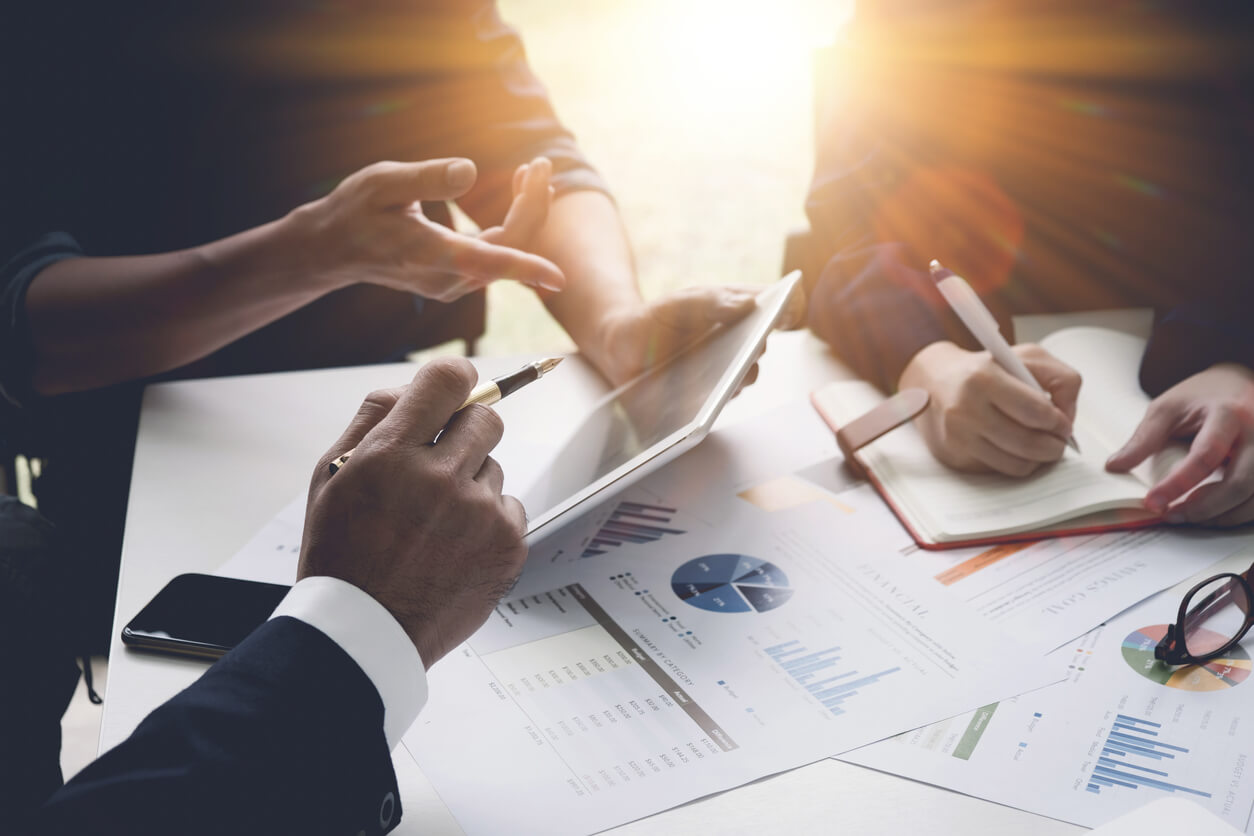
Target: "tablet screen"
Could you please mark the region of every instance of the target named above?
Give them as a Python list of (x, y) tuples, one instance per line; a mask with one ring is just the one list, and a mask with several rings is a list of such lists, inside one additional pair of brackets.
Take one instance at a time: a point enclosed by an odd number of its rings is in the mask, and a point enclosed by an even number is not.
[(748, 372), (796, 281), (791, 275), (759, 295), (757, 311), (729, 327), (719, 327), (674, 358), (603, 397), (558, 453), (549, 467), (523, 499), (532, 533), (561, 514), (674, 448), (676, 455), (701, 437)]

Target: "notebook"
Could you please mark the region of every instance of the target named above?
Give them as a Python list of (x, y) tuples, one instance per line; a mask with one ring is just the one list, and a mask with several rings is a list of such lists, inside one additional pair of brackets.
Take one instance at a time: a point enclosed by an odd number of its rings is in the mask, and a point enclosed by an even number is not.
[[(1145, 339), (1102, 327), (1082, 326), (1059, 330), (1039, 341), (1044, 348), (1081, 373), (1083, 379), (1073, 431), (1082, 453), (1067, 449), (1063, 458), (1023, 480), (995, 474), (962, 473), (948, 468), (933, 457), (913, 423), (904, 425), (862, 448), (855, 454), (872, 482), (922, 548), (936, 549), (1093, 532), (1153, 524), (1158, 518), (1140, 506), (1146, 493), (1188, 450), (1178, 443), (1155, 455), (1128, 474), (1112, 474), (1105, 471), (1105, 460), (1126, 442), (1144, 414), (1151, 399), (1139, 388), (1138, 372)], [(885, 398), (872, 384), (860, 382), (834, 382), (811, 393), (814, 406), (833, 430), (844, 426)]]

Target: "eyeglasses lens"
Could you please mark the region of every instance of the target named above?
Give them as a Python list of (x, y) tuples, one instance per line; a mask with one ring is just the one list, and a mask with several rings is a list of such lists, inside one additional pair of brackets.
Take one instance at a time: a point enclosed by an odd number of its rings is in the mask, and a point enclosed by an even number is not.
[(1191, 655), (1200, 657), (1212, 654), (1231, 641), (1244, 628), (1250, 604), (1244, 585), (1234, 576), (1229, 575), (1216, 579), (1193, 595), (1187, 607), (1190, 612), (1184, 623), (1184, 642), (1186, 651)]

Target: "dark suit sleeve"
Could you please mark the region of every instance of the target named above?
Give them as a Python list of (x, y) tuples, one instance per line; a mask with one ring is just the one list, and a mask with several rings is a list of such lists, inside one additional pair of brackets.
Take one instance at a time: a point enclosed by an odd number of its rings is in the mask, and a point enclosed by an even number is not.
[(401, 818), (399, 794), (383, 729), (383, 705), (374, 686), (357, 664), (324, 633), (296, 619), (281, 616), (266, 623), (191, 686), (150, 714), (130, 737), (81, 772), (47, 802), (29, 828), (30, 833), (225, 834), (375, 834), (390, 831)]

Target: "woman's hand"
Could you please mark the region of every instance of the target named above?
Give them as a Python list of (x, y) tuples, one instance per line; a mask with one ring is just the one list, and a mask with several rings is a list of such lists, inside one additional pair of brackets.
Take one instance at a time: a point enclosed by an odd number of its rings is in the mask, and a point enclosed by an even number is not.
[[(1165, 513), (1168, 522), (1202, 523), (1217, 526), (1235, 526), (1254, 520), (1254, 371), (1236, 363), (1218, 364), (1181, 382), (1154, 399), (1130, 440), (1106, 462), (1108, 471), (1128, 472), (1173, 439), (1191, 439), (1188, 455), (1147, 493), (1144, 506), (1156, 513)], [(1222, 478), (1202, 485), (1175, 506), (1170, 505), (1223, 467)]]
[(968, 471), (993, 471), (1017, 477), (1027, 476), (1044, 464), (1060, 460), (1071, 432), (1081, 380), (1079, 374), (1038, 346), (1029, 343), (1013, 348), (1046, 392), (1037, 391), (1006, 372), (985, 352), (969, 352), (949, 342), (936, 342), (915, 354), (899, 379), (899, 388), (922, 388), (930, 394), (930, 405), (917, 423), (929, 447), (938, 460), (954, 469)]

